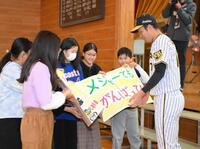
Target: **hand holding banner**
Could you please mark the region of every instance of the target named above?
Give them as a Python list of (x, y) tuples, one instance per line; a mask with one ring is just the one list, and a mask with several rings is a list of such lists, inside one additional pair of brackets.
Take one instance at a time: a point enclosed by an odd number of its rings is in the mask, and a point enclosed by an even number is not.
[[(73, 83), (75, 82), (69, 82), (65, 80), (64, 76), (64, 72), (62, 69), (58, 69), (57, 72), (58, 76), (62, 81), (72, 92), (74, 96), (77, 100), (76, 100), (75, 104), (83, 115), (83, 120), (88, 126), (92, 124), (95, 119), (96, 119), (101, 112), (102, 114), (103, 121), (106, 121), (119, 112), (124, 109), (128, 107), (129, 101), (132, 96), (140, 90), (143, 86), (141, 82), (137, 76), (135, 70), (129, 67), (125, 68), (121, 67), (109, 72), (105, 75), (99, 74), (88, 78), (79, 82)], [(150, 97), (148, 102), (152, 102)]]

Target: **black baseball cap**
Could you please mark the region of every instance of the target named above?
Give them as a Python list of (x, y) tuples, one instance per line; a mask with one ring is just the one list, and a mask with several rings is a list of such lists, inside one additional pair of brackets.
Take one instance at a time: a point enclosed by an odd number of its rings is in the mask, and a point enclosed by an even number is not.
[(157, 26), (157, 22), (155, 18), (155, 17), (148, 14), (145, 14), (141, 16), (136, 19), (136, 25), (131, 31), (131, 33), (136, 33), (138, 30), (139, 29), (145, 25), (149, 25), (148, 24), (152, 25), (156, 24)]

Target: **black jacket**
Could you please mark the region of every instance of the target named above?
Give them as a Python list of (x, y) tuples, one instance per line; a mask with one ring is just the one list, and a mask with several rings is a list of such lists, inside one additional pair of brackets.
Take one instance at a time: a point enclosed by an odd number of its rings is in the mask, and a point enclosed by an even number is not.
[[(196, 4), (192, 1), (194, 0), (186, 0), (185, 4), (182, 5), (182, 8), (175, 10), (175, 8), (170, 4), (168, 4), (165, 8), (162, 13), (163, 17), (166, 18), (170, 17), (169, 20), (167, 32), (167, 34), (172, 40), (181, 41), (187, 41), (189, 40), (192, 28), (192, 21), (194, 17), (196, 10)], [(175, 23), (179, 24), (177, 25), (175, 25)], [(176, 26), (178, 27), (176, 28), (175, 26)]]

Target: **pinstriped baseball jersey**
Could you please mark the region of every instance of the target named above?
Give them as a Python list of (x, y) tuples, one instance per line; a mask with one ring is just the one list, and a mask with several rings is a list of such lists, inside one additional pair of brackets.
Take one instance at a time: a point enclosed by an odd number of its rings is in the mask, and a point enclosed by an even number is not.
[(151, 89), (150, 94), (153, 95), (157, 95), (171, 91), (178, 90), (180, 89), (180, 73), (179, 66), (178, 57), (174, 43), (173, 43), (169, 37), (163, 34), (160, 34), (155, 40), (152, 44), (150, 54), (150, 76), (154, 73), (155, 69), (155, 65), (160, 63), (162, 62), (166, 64), (166, 68), (164, 76), (155, 87)]

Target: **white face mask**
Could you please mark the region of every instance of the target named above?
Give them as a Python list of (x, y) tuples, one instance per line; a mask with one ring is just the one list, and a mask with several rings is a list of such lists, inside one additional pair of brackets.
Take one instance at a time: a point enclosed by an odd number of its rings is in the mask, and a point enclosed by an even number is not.
[(71, 54), (67, 57), (65, 58), (69, 61), (72, 61), (76, 59), (77, 55), (77, 53), (69, 53)]

